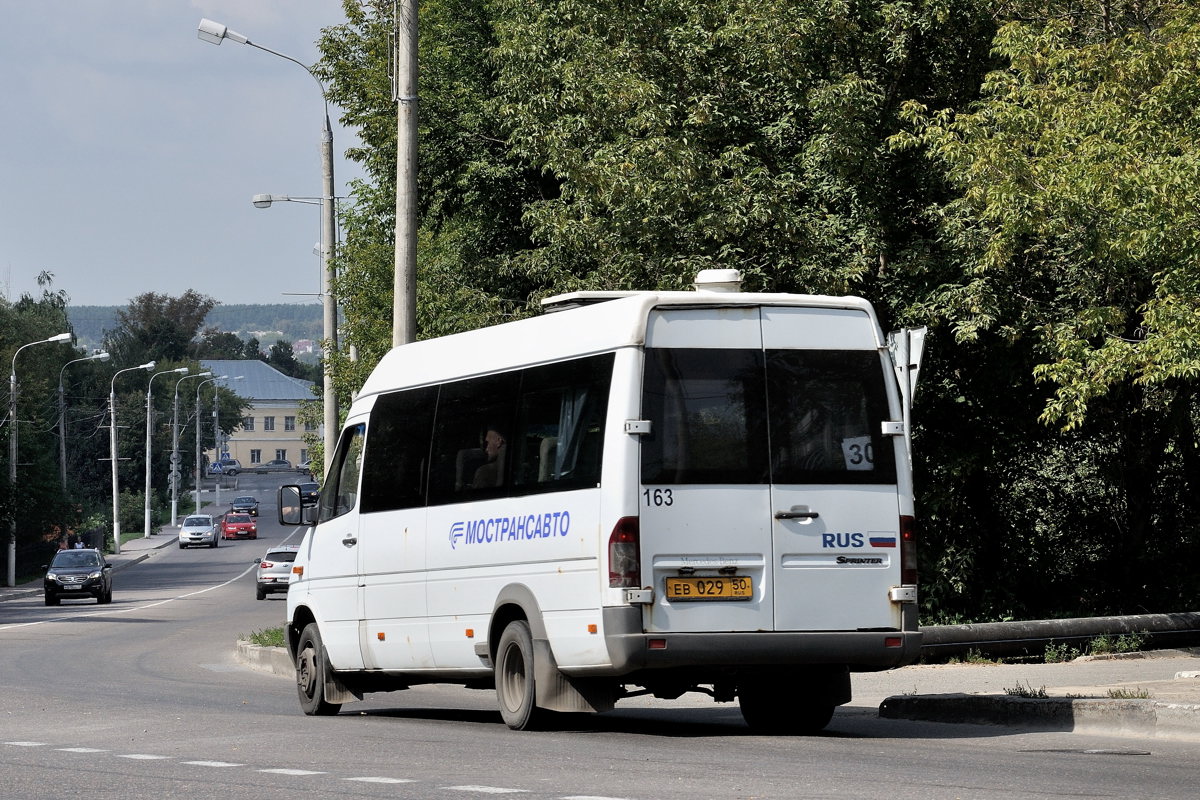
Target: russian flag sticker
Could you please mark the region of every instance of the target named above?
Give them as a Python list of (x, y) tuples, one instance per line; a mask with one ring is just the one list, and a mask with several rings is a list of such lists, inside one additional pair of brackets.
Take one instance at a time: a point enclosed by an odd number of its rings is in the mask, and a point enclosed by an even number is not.
[(869, 540), (870, 546), (876, 548), (896, 548), (896, 536), (886, 536), (870, 535)]

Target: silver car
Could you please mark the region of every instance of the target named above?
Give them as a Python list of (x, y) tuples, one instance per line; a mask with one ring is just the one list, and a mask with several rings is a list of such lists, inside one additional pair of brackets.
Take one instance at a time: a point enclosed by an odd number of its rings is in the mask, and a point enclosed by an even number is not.
[(286, 592), (292, 576), (292, 567), (299, 549), (299, 545), (280, 545), (270, 548), (262, 558), (256, 559), (258, 566), (256, 581), (256, 598), (263, 601), (268, 593)]
[(217, 532), (217, 527), (214, 519), (211, 515), (201, 514), (194, 514), (186, 517), (180, 529), (178, 540), (180, 549), (184, 549), (190, 546), (203, 545), (214, 548), (218, 546), (219, 538)]

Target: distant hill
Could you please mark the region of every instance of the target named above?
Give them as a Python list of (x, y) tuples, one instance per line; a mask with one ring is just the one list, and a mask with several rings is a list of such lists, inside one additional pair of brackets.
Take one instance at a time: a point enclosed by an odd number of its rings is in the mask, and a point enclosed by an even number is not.
[[(322, 333), (323, 319), (322, 305), (315, 304), (265, 304), (219, 305), (206, 316), (205, 326), (236, 334), (244, 340), (258, 338), (265, 348), (280, 338), (292, 342), (302, 339), (320, 340)], [(118, 312), (128, 306), (107, 306), (81, 305), (66, 308), (81, 347), (99, 346), (106, 331), (114, 329)]]

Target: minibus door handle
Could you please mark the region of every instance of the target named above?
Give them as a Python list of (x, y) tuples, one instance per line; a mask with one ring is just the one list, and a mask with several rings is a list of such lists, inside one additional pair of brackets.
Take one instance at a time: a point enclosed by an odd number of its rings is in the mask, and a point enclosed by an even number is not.
[(804, 505), (793, 506), (789, 511), (776, 511), (774, 517), (779, 520), (798, 519), (815, 519), (819, 517), (819, 513), (811, 510), (808, 506)]
[(349, 535), (342, 539), (343, 545), (348, 548), (353, 546), (357, 544), (357, 539), (354, 535)]

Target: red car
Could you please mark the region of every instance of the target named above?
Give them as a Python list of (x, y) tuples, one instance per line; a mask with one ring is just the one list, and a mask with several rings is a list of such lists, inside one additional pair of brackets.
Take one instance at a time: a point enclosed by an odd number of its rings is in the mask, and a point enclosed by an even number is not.
[(257, 539), (257, 525), (249, 514), (241, 514), (227, 513), (222, 517), (221, 528), (222, 539), (237, 539), (244, 538)]

